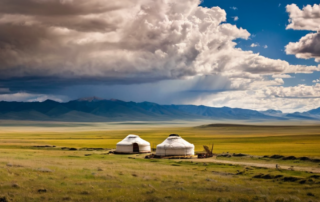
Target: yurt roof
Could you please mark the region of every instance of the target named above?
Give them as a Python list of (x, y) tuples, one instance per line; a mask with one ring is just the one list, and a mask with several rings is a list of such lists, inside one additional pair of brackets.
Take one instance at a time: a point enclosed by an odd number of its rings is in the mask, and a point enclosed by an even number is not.
[(161, 144), (157, 145), (157, 147), (172, 148), (172, 149), (177, 148), (177, 149), (184, 148), (194, 148), (194, 145), (188, 142), (179, 136), (172, 136), (170, 135), (167, 139), (162, 142)]
[(128, 135), (128, 136), (121, 141), (117, 143), (117, 145), (121, 145), (125, 146), (127, 145), (131, 145), (135, 143), (137, 143), (139, 145), (150, 145), (150, 143), (142, 139), (137, 135), (131, 134)]

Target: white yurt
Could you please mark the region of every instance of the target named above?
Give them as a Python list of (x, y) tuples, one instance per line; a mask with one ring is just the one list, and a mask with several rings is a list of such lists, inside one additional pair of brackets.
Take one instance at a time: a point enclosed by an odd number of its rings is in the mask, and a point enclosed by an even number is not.
[(157, 146), (156, 151), (156, 155), (159, 156), (187, 156), (194, 155), (194, 145), (189, 143), (178, 135), (176, 134), (171, 134), (165, 141), (158, 145)]
[(151, 152), (151, 150), (150, 143), (140, 138), (138, 135), (131, 134), (129, 135), (121, 141), (117, 143), (115, 153), (147, 153)]

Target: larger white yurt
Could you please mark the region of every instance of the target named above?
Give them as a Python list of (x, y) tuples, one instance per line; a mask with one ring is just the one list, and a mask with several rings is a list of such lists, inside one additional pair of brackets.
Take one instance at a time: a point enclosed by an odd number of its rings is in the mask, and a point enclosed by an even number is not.
[(151, 150), (150, 143), (140, 138), (138, 135), (131, 134), (129, 135), (121, 141), (117, 143), (115, 153), (147, 153), (151, 152)]
[(157, 146), (156, 151), (156, 155), (159, 156), (187, 156), (194, 155), (194, 145), (189, 143), (178, 135), (176, 134), (171, 134), (165, 141), (158, 145)]

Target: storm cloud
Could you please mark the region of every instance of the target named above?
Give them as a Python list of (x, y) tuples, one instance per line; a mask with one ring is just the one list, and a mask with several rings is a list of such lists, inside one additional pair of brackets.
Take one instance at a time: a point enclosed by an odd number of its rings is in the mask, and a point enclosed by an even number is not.
[[(215, 74), (231, 78), (244, 76), (245, 78), (249, 76), (262, 80), (262, 75), (319, 71), (319, 67), (313, 66), (298, 67), (281, 60), (274, 60), (246, 51), (236, 48), (234, 40), (238, 38), (247, 39), (250, 35), (248, 31), (227, 23), (223, 23), (226, 19), (226, 12), (219, 7), (207, 8), (199, 6), (200, 0), (177, 1), (159, 0), (112, 1), (104, 0), (94, 0), (90, 1), (80, 0), (26, 0), (22, 2), (18, 0), (2, 0), (0, 4), (0, 78), (3, 82), (16, 80), (26, 85), (30, 77), (34, 81), (41, 81), (43, 85), (71, 85), (99, 83), (117, 84), (143, 83), (171, 79), (182, 79), (202, 75), (210, 75)], [(29, 86), (21, 85), (21, 88)]]
[[(97, 0), (0, 0), (0, 100), (24, 100), (31, 101), (49, 99), (64, 101), (82, 96), (93, 95), (139, 101), (147, 100), (162, 103), (183, 103), (206, 104), (210, 106), (229, 105), (252, 108), (252, 103), (242, 100), (249, 98), (268, 106), (266, 99), (270, 99), (278, 96), (284, 99), (291, 96), (308, 96), (317, 99), (319, 86), (299, 87), (292, 89), (282, 87), (284, 80), (290, 78), (292, 73), (310, 73), (320, 70), (320, 66), (292, 65), (286, 61), (278, 59), (271, 59), (250, 51), (245, 51), (236, 47), (236, 39), (249, 40), (250, 34), (247, 30), (226, 22), (226, 11), (218, 7), (207, 8), (200, 6), (201, 0), (124, 0), (118, 1)], [(308, 6), (301, 11), (296, 5), (289, 5), (287, 9), (291, 19), (288, 29), (304, 29), (317, 31), (319, 23), (318, 6)], [(319, 58), (319, 33), (311, 33), (298, 42), (289, 44), (286, 48), (287, 53), (302, 58)], [(307, 94), (297, 92), (309, 89)], [(245, 104), (240, 105), (240, 99)], [(294, 95), (288, 94), (294, 91)]]

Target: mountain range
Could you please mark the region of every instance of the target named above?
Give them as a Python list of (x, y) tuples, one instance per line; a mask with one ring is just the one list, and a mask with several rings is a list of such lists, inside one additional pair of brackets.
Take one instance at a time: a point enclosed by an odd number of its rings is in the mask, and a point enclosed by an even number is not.
[(155, 103), (147, 102), (135, 103), (137, 102), (127, 102), (115, 99), (108, 100), (95, 97), (87, 97), (63, 103), (50, 100), (42, 102), (10, 102), (0, 101), (0, 119), (5, 120), (24, 120), (47, 121), (85, 122), (127, 121), (135, 121), (180, 120), (193, 120), (197, 119), (218, 120), (255, 120), (253, 121), (266, 120), (320, 120), (320, 108), (301, 113), (297, 112), (293, 113), (283, 113), (277, 110), (258, 111), (246, 109), (225, 107), (219, 108), (205, 106), (187, 105), (160, 105)]

